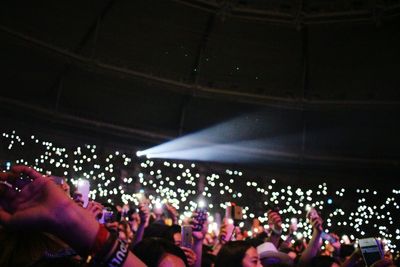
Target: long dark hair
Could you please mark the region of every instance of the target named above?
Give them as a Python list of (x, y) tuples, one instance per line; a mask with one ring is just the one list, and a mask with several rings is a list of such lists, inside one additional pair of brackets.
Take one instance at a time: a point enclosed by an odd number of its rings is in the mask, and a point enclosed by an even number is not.
[(241, 267), (242, 265), (242, 261), (245, 256), (246, 251), (252, 246), (249, 242), (245, 241), (230, 241), (223, 246), (219, 252), (216, 258), (215, 265), (215, 267), (223, 267), (227, 266), (234, 267)]

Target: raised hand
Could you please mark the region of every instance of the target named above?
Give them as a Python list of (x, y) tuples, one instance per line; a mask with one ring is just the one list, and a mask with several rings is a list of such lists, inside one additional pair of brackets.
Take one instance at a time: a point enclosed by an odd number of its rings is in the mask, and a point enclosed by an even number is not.
[(140, 203), (138, 209), (139, 207), (139, 213), (140, 223), (138, 224), (145, 226), (143, 227), (147, 227), (149, 223), (150, 215), (150, 210), (147, 204), (143, 203)]
[[(60, 188), (50, 179), (31, 168), (26, 166), (13, 166), (10, 172), (6, 172), (0, 173), (0, 179), (3, 183), (0, 184), (0, 223), (10, 227), (23, 227), (26, 229), (33, 229), (44, 230), (48, 228), (54, 228), (58, 221), (63, 218), (63, 211), (68, 207), (74, 204)], [(31, 181), (23, 185), (18, 185), (18, 189), (15, 188), (21, 177), (28, 177)], [(14, 186), (11, 188), (4, 183), (8, 183)]]
[(196, 253), (192, 250), (192, 249), (184, 247), (180, 247), (183, 251), (185, 254), (188, 261), (189, 266), (193, 266), (195, 263), (197, 259)]
[(169, 216), (175, 224), (177, 223), (179, 214), (178, 213), (178, 212), (175, 207), (168, 203), (165, 203), (165, 208)]
[(279, 213), (275, 211), (269, 210), (268, 213), (268, 223), (271, 229), (275, 231), (281, 231), (282, 229), (282, 219)]
[[(86, 256), (90, 253), (99, 230), (99, 224), (87, 210), (80, 207), (70, 199), (54, 181), (27, 166), (13, 166), (10, 172), (6, 172), (0, 173), (0, 223), (8, 228), (42, 231), (45, 231), (55, 235), (63, 240), (82, 256)], [(136, 256), (129, 252), (123, 267), (132, 266), (145, 266)], [(21, 181), (20, 177), (27, 177)]]
[(312, 227), (314, 231), (316, 231), (320, 233), (322, 232), (323, 228), (322, 226), (323, 222), (322, 218), (318, 216), (318, 217), (311, 218), (311, 222), (310, 222)]
[[(202, 241), (205, 237), (205, 235), (208, 229), (208, 222), (207, 218), (206, 218), (201, 226), (201, 230), (199, 231), (192, 231), (192, 235), (194, 239), (194, 242), (198, 241)], [(195, 229), (195, 225), (200, 223), (196, 218), (198, 214), (197, 212), (193, 212), (191, 222), (190, 222), (193, 228), (194, 229)]]
[(233, 223), (229, 222), (229, 219), (225, 218), (224, 218), (220, 228), (219, 235), (219, 237), (218, 238), (221, 243), (224, 243), (230, 241), (235, 227)]
[(94, 218), (97, 220), (99, 220), (102, 216), (102, 214), (104, 206), (99, 203), (94, 201), (90, 201), (88, 204), (88, 207), (87, 205), (86, 210), (93, 214)]

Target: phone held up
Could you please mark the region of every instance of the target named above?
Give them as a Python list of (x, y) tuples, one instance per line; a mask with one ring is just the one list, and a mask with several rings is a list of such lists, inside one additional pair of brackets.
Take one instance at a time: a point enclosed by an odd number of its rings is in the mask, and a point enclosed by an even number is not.
[(243, 212), (242, 207), (237, 205), (234, 203), (230, 203), (230, 205), (227, 205), (226, 208), (226, 212), (225, 217), (229, 219), (233, 220), (235, 226), (237, 223), (243, 220)]
[(384, 256), (382, 247), (380, 243), (377, 239), (373, 238), (366, 238), (364, 239), (360, 239), (359, 241), (359, 245), (361, 253), (366, 265), (370, 266), (377, 261), (383, 258), (383, 256)]
[(181, 229), (181, 246), (184, 247), (188, 248), (192, 248), (192, 226), (190, 225), (183, 225)]
[(110, 207), (104, 207), (103, 209), (101, 218), (97, 221), (101, 224), (110, 223), (114, 221), (114, 213)]
[[(321, 238), (324, 240), (326, 240), (332, 244), (336, 242), (338, 242), (338, 240), (331, 235), (327, 233), (323, 230), (322, 225), (321, 227)], [(313, 207), (307, 212), (306, 218), (311, 222), (314, 219), (320, 217), (320, 216), (317, 210)]]
[(196, 222), (193, 228), (193, 231), (201, 232), (203, 230), (203, 226), (205, 222), (207, 219), (207, 210), (204, 201), (200, 200), (196, 209), (196, 215), (194, 219), (196, 220)]

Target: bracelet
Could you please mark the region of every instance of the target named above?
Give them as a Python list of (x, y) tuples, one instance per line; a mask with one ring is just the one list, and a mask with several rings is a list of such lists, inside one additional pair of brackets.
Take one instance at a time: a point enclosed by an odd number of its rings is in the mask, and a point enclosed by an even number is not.
[(91, 250), (90, 256), (88, 258), (87, 263), (89, 263), (89, 266), (98, 266), (117, 267), (121, 267), (125, 262), (127, 258), (129, 253), (128, 244), (122, 240), (118, 239), (118, 234), (113, 232), (109, 232), (104, 225), (100, 225), (98, 233), (97, 233), (95, 242)]
[(129, 252), (127, 244), (123, 241), (119, 239), (118, 239), (116, 243), (117, 244), (116, 249), (114, 249), (113, 253), (109, 256), (107, 261), (105, 265), (103, 266), (114, 267), (121, 267), (127, 259)]
[[(99, 254), (94, 257), (89, 266), (104, 267), (121, 267), (125, 262), (128, 256), (129, 252), (129, 250), (127, 244), (123, 241), (119, 239), (114, 239), (116, 240), (112, 243), (111, 248), (106, 255), (102, 254)], [(105, 248), (110, 249), (110, 245)]]
[(118, 238), (117, 233), (110, 232), (103, 226), (106, 231), (107, 231), (108, 235), (108, 237), (105, 242), (101, 241), (100, 241), (102, 237), (101, 231), (102, 233), (104, 231), (99, 229), (98, 236), (96, 237), (96, 241), (94, 245), (94, 249), (90, 255), (88, 261), (86, 262), (90, 263), (90, 266), (100, 266), (105, 263), (106, 263), (112, 252), (114, 252)]
[(110, 233), (104, 225), (100, 224), (99, 227), (99, 229), (96, 236), (95, 242), (92, 247), (89, 254), (92, 255), (94, 255), (98, 253), (101, 249), (107, 242), (108, 238), (110, 237)]

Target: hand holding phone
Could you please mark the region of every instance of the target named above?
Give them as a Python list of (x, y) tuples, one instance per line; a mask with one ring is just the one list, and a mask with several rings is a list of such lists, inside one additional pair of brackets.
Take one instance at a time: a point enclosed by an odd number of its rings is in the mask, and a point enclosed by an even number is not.
[(277, 207), (272, 207), (268, 210), (267, 214), (268, 218), (268, 224), (271, 230), (275, 233), (279, 235), (282, 233), (282, 219), (279, 213), (279, 208)]
[(199, 207), (196, 209), (196, 213), (194, 217), (194, 218), (196, 221), (193, 228), (193, 231), (201, 232), (203, 230), (203, 226), (205, 222), (207, 219), (207, 212), (205, 208), (203, 207)]
[(314, 228), (321, 232), (323, 232), (322, 221), (322, 219), (319, 214), (317, 210), (313, 207), (307, 212), (306, 216), (308, 220), (309, 220), (313, 227)]
[(321, 234), (321, 238), (324, 240), (326, 240), (332, 244), (336, 243), (338, 240), (331, 235), (323, 231)]

